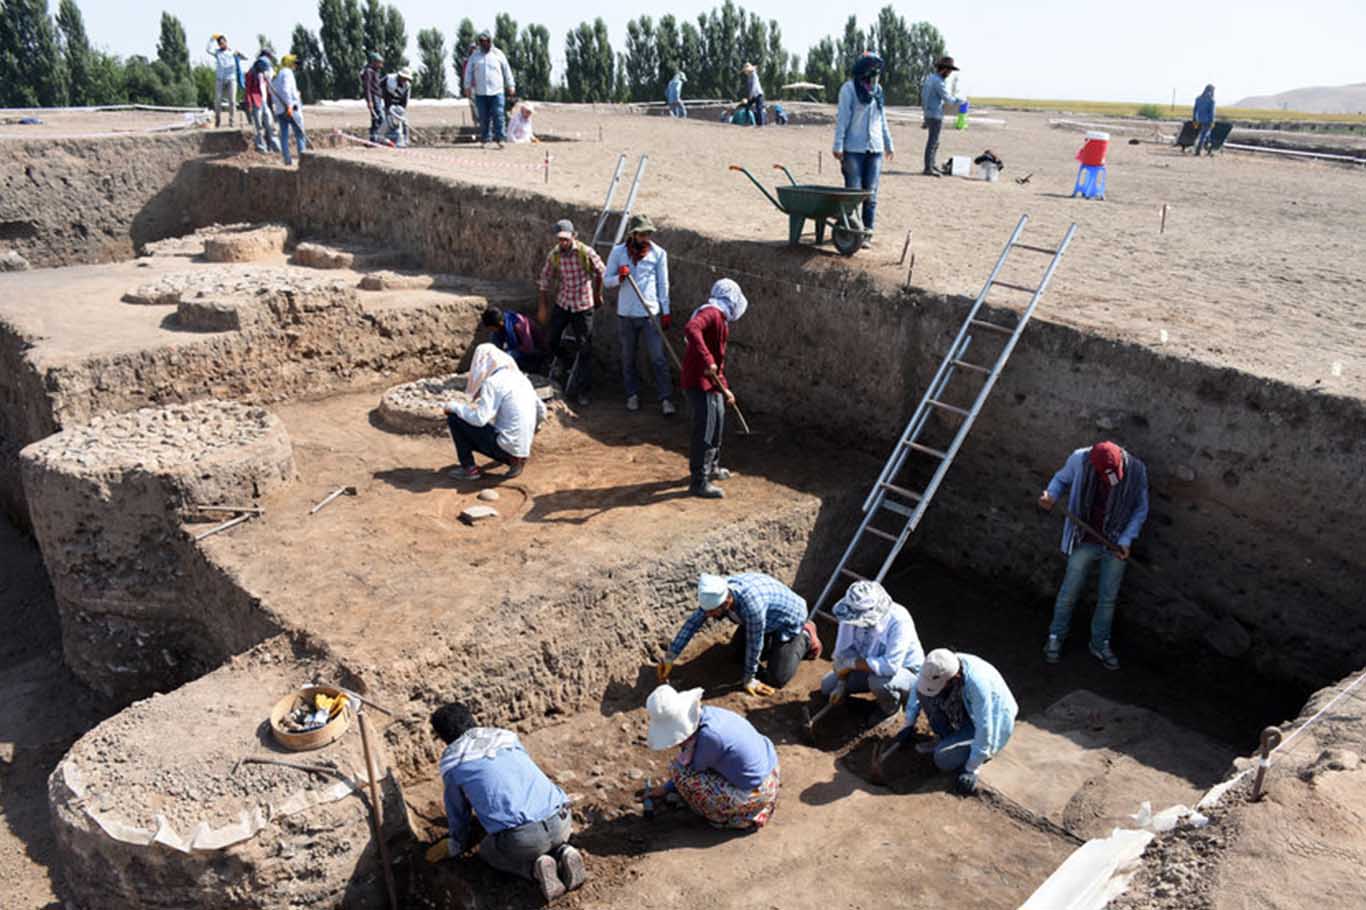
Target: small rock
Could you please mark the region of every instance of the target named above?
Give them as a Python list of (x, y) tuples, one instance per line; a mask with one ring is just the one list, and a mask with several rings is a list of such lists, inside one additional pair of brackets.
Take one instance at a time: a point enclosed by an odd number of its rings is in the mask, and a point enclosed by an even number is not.
[(1196, 472), (1191, 467), (1184, 465), (1177, 465), (1173, 470), (1173, 474), (1175, 478), (1182, 482), (1189, 483), (1194, 481), (1196, 477)]
[(489, 502), (496, 501), (500, 498), (498, 492), (492, 489), (486, 489), (480, 491), (477, 495), (478, 500)]
[(604, 768), (600, 765), (595, 765), (590, 770), (590, 774), (594, 777), (601, 777), (605, 773)]
[(1118, 425), (1117, 421), (1107, 415), (1098, 415), (1095, 421), (1095, 426), (1099, 429), (1105, 431), (1113, 431)]
[(25, 257), (13, 250), (7, 250), (0, 253), (0, 272), (19, 271), (26, 271), (30, 269), (30, 264)]
[(641, 780), (646, 776), (642, 770), (636, 768), (632, 768), (627, 773), (628, 778), (633, 781), (639, 781)]
[(559, 783), (564, 784), (571, 783), (578, 779), (577, 773), (571, 770), (564, 770), (556, 774), (556, 777)]
[(497, 510), (488, 506), (472, 506), (463, 510), (460, 514), (460, 519), (467, 524), (472, 525), (479, 521), (491, 518), (497, 517), (499, 514)]

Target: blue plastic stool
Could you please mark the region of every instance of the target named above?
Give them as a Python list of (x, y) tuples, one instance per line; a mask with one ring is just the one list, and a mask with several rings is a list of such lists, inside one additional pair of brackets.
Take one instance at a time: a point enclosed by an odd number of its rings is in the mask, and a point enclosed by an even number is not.
[(1087, 199), (1097, 198), (1101, 200), (1105, 199), (1106, 177), (1106, 165), (1081, 165), (1078, 174), (1072, 197), (1080, 195)]

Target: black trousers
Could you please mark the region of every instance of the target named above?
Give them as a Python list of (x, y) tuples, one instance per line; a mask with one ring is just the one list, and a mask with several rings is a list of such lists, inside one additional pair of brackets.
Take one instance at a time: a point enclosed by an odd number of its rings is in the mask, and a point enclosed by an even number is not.
[[(765, 636), (763, 649), (760, 656), (760, 667), (757, 675), (759, 680), (777, 688), (782, 688), (796, 675), (800, 662), (805, 656), (810, 646), (806, 633), (800, 632), (787, 642), (780, 641), (775, 633), (770, 633)], [(731, 646), (743, 661), (747, 643), (745, 626), (740, 623), (731, 642)]]
[(691, 411), (692, 427), (690, 447), (690, 471), (691, 481), (694, 486), (700, 486), (714, 473), (718, 465), (725, 420), (725, 400), (720, 392), (706, 392), (696, 389), (686, 389)]
[[(578, 352), (570, 364), (564, 367), (567, 371), (564, 392), (566, 396), (590, 393), (592, 388), (592, 338), (594, 309), (573, 312), (557, 305), (552, 310), (550, 327), (549, 350), (552, 363), (561, 361), (561, 341), (566, 328), (571, 326), (578, 341)], [(573, 380), (573, 389), (569, 385), (571, 375)]]
[(933, 169), (938, 152), (940, 136), (943, 124), (943, 119), (925, 118), (924, 122), (927, 133), (924, 154), (924, 170), (927, 172)]

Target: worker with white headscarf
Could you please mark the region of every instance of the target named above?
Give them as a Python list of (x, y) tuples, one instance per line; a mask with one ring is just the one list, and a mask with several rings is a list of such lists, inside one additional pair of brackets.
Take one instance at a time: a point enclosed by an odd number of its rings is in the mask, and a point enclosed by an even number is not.
[(450, 431), (461, 465), (452, 471), (452, 476), (466, 480), (478, 479), (483, 475), (475, 463), (474, 453), (479, 452), (510, 468), (503, 477), (512, 479), (521, 473), (530, 454), (533, 437), (546, 412), (545, 407), (528, 379), (520, 370), (512, 357), (491, 343), (483, 343), (475, 349), (466, 386), (467, 401), (453, 399), (444, 406)]
[(690, 450), (691, 494), (704, 498), (723, 498), (725, 494), (714, 482), (726, 480), (731, 473), (718, 465), (726, 407), (736, 403), (724, 371), (726, 347), (731, 324), (739, 320), (749, 305), (738, 283), (724, 277), (714, 283), (706, 303), (695, 311), (685, 327), (686, 346), (683, 360), (680, 383), (690, 403), (692, 412), (692, 436)]
[(836, 704), (848, 693), (871, 692), (888, 715), (894, 713), (910, 699), (912, 687), (924, 661), (924, 652), (908, 609), (895, 602), (881, 584), (867, 580), (853, 582), (844, 596), (832, 609), (840, 624), (833, 653), (834, 669), (821, 680), (821, 691)]

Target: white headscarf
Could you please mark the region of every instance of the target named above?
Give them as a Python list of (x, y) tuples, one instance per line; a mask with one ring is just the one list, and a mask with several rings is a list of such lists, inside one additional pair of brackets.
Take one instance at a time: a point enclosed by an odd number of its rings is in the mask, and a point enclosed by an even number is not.
[(834, 607), (832, 611), (838, 621), (859, 628), (869, 628), (878, 626), (891, 610), (893, 603), (891, 596), (879, 583), (868, 580), (860, 580), (853, 583), (848, 589), (845, 595)]
[(737, 322), (747, 310), (748, 302), (738, 284), (730, 278), (722, 278), (715, 282), (710, 292), (708, 301), (698, 310), (710, 307), (714, 307), (722, 311), (728, 322)]
[(491, 343), (482, 343), (476, 347), (472, 360), (466, 386), (466, 393), (471, 399), (476, 398), (484, 382), (498, 370), (509, 369), (520, 373), (515, 361), (510, 355)]

